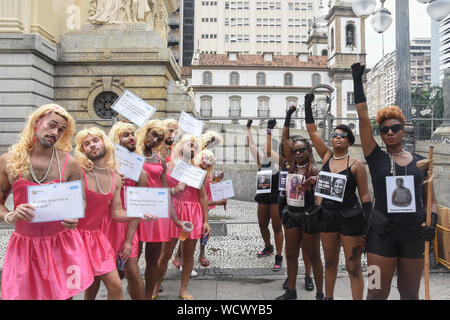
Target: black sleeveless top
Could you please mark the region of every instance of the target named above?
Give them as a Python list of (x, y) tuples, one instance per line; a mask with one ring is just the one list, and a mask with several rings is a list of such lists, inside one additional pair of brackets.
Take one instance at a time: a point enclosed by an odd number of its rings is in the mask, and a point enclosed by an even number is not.
[[(347, 176), (347, 180), (345, 188), (343, 201), (341, 202), (323, 198), (322, 201), (322, 207), (329, 210), (341, 210), (351, 208), (358, 200), (356, 193), (356, 188), (357, 186), (356, 179), (352, 172), (351, 168), (356, 161), (349, 166), (349, 163), (347, 163), (347, 168), (337, 173), (339, 174)], [(331, 172), (329, 165), (330, 158), (323, 166), (321, 170), (327, 172)], [(346, 159), (349, 161), (349, 158)]]
[(310, 188), (306, 190), (305, 193), (304, 197), (305, 205), (304, 207), (297, 207), (288, 205), (288, 210), (292, 212), (303, 212), (310, 208), (314, 206), (315, 202), (314, 193), (314, 191)]
[(272, 161), (270, 161), (266, 163), (261, 165), (261, 166), (258, 170), (258, 172), (262, 170), (272, 170), (272, 175), (271, 192), (269, 193), (256, 194), (254, 200), (259, 203), (264, 204), (274, 204), (278, 203), (279, 187), (279, 172), (272, 163)]

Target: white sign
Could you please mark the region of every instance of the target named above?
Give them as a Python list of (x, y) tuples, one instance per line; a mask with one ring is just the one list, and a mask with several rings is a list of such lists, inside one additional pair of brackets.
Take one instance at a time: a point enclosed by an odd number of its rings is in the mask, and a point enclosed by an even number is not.
[(121, 96), (121, 97), (117, 99), (111, 108), (126, 118), (140, 127), (142, 127), (146, 121), (150, 119), (156, 111), (156, 109), (134, 94), (128, 90), (125, 90)]
[(53, 184), (47, 184), (32, 186), (28, 186), (28, 203), (35, 207), (35, 216), (32, 222), (33, 223), (55, 221), (69, 219), (78, 219), (84, 217), (84, 207), (82, 185), (80, 180)]
[(127, 216), (130, 217), (142, 218), (146, 214), (151, 214), (156, 216), (159, 218), (169, 218), (169, 197), (168, 188), (153, 188), (131, 187), (126, 187), (126, 200)]
[(196, 137), (200, 137), (203, 131), (204, 123), (201, 121), (196, 119), (185, 112), (183, 111), (178, 122), (179, 126), (182, 130), (187, 132), (195, 136)]
[(316, 184), (315, 195), (320, 197), (325, 198), (336, 201), (341, 202), (343, 201), (345, 188), (346, 187), (347, 177), (344, 175), (322, 171), (318, 175), (317, 183)]
[(206, 175), (206, 171), (189, 164), (181, 160), (177, 160), (175, 166), (170, 174), (171, 177), (187, 185), (197, 189), (200, 189), (203, 183), (204, 179)]
[(210, 186), (212, 201), (217, 201), (234, 197), (235, 195), (231, 179), (226, 181), (220, 182), (212, 184), (210, 184)]
[(412, 212), (416, 212), (415, 191), (414, 176), (387, 176), (386, 179), (387, 205), (388, 213)]
[(272, 177), (272, 170), (262, 170), (257, 172), (257, 185), (256, 192), (257, 194), (266, 193), (271, 193)]
[(304, 197), (305, 193), (302, 189), (302, 184), (304, 180), (304, 176), (299, 174), (288, 174), (286, 178), (286, 182), (285, 186), (286, 190), (287, 205), (295, 207), (305, 207), (305, 202)]
[(129, 151), (128, 149), (119, 145), (115, 145), (115, 155), (120, 165), (119, 170), (118, 168), (118, 173), (123, 175), (128, 178), (137, 182), (139, 181), (140, 176), (143, 166), (145, 162), (145, 158), (137, 153)]
[(285, 191), (286, 189), (286, 180), (288, 172), (289, 171), (281, 171), (279, 175), (279, 191)]

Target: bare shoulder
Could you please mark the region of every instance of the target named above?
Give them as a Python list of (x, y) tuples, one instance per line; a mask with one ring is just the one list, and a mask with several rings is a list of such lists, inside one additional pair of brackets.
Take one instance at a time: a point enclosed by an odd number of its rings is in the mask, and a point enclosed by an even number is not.
[(6, 169), (8, 161), (11, 155), (8, 151), (7, 153), (2, 154), (0, 157), (0, 170), (2, 171)]
[(354, 170), (357, 171), (363, 171), (365, 172), (366, 170), (363, 159), (351, 158), (350, 163), (351, 164), (353, 163), (352, 167), (354, 167)]

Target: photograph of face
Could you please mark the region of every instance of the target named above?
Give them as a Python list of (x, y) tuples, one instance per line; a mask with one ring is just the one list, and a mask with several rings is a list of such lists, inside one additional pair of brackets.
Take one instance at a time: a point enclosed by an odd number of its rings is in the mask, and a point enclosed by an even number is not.
[(343, 195), (345, 184), (345, 180), (340, 178), (333, 178), (332, 184), (331, 195), (332, 196), (336, 197), (341, 198)]
[(257, 187), (256, 189), (257, 193), (270, 193), (271, 191), (271, 185), (272, 171), (270, 170), (263, 170), (258, 172), (257, 177)]
[(344, 175), (321, 171), (319, 174), (316, 185), (315, 194), (317, 196), (335, 201), (342, 202), (344, 197), (346, 183), (348, 178)]
[(304, 207), (304, 192), (302, 192), (301, 186), (304, 179), (304, 175), (294, 174), (288, 174), (286, 178), (286, 196), (288, 205), (296, 207)]
[(390, 177), (386, 177), (386, 186), (388, 205), (388, 213), (405, 212), (415, 212), (415, 201), (414, 176), (392, 176)]

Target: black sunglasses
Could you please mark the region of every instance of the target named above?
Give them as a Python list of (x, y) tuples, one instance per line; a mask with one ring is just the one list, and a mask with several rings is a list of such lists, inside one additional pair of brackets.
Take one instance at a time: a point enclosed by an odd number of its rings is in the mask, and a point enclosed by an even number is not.
[(292, 151), (293, 154), (295, 154), (299, 152), (301, 154), (305, 152), (306, 150), (306, 148), (304, 147), (303, 147), (293, 150)]
[(380, 132), (384, 134), (386, 134), (390, 131), (388, 130), (392, 130), (393, 133), (396, 133), (400, 131), (401, 130), (403, 130), (403, 126), (400, 124), (395, 124), (391, 126), (384, 126), (380, 127)]
[(346, 132), (339, 133), (335, 132), (333, 132), (331, 136), (333, 138), (337, 138), (339, 136), (344, 139), (345, 138), (348, 136), (348, 133)]

